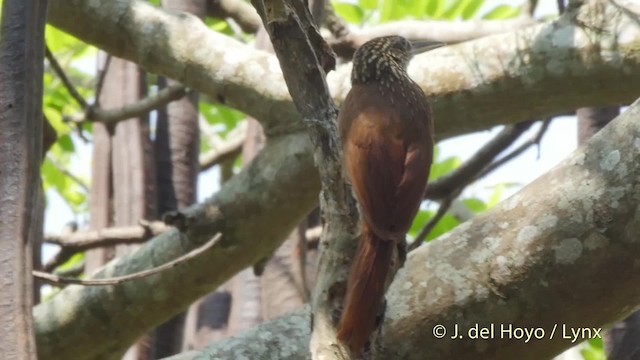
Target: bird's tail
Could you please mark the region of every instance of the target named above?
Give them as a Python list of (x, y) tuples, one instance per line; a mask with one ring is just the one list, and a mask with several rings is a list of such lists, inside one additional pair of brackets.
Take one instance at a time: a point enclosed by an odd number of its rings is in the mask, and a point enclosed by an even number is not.
[(380, 310), (384, 296), (386, 279), (391, 262), (395, 241), (382, 239), (373, 233), (367, 224), (363, 221), (363, 229), (358, 248), (348, 281), (346, 295), (343, 310), (339, 324), (337, 339), (349, 348), (353, 356), (359, 356), (376, 326), (376, 318)]

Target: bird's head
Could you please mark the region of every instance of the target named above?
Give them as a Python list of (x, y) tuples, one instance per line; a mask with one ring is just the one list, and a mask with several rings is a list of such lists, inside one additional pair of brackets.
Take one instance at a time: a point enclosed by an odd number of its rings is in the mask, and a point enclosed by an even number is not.
[(375, 81), (379, 81), (386, 78), (406, 75), (407, 66), (412, 57), (417, 54), (423, 52), (445, 45), (444, 43), (432, 41), (410, 41), (400, 36), (386, 36), (372, 39), (363, 44), (355, 53), (353, 60), (352, 81), (354, 84), (359, 83), (365, 83)]

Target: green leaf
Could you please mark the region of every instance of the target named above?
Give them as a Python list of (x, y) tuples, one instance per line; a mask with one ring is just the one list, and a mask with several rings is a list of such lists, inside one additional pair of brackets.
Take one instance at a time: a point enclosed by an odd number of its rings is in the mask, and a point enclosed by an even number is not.
[(442, 161), (432, 164), (429, 180), (430, 181), (434, 180), (450, 172), (461, 165), (461, 161), (459, 157), (450, 157)]
[(476, 0), (469, 3), (463, 11), (462, 14), (462, 18), (466, 20), (471, 18), (475, 16), (477, 13), (480, 7), (483, 5), (484, 1), (480, 0)]
[(84, 261), (85, 257), (84, 253), (77, 253), (73, 255), (72, 254), (71, 258), (61, 265), (56, 268), (57, 271), (70, 269), (74, 267), (83, 261)]
[(233, 31), (226, 21), (226, 20), (209, 17), (206, 17), (204, 23), (211, 29), (217, 32), (224, 33), (222, 34), (229, 35), (233, 35), (234, 33)]
[(61, 54), (63, 58), (68, 58), (77, 59), (89, 54), (90, 46), (74, 37), (50, 25), (46, 25), (45, 32), (46, 44), (64, 68), (65, 64), (60, 57)]
[(429, 16), (433, 18), (439, 18), (443, 13), (445, 9), (445, 0), (429, 0), (426, 6), (425, 13)]
[(383, 0), (380, 12), (380, 22), (384, 22), (388, 21), (397, 20), (409, 17), (423, 17), (425, 5), (422, 5), (424, 0), (419, 0), (417, 4), (415, 0)]
[(359, 0), (359, 4), (361, 8), (370, 10), (374, 10), (378, 8), (378, 0)]
[[(86, 194), (80, 191), (79, 185), (64, 174), (53, 164), (49, 158), (46, 158), (41, 167), (41, 172), (45, 190), (54, 189), (64, 199), (74, 212), (78, 213), (86, 210), (87, 203)], [(55, 144), (51, 151), (55, 151), (56, 146), (59, 153), (60, 147)]]
[(463, 14), (465, 10), (472, 2), (477, 0), (457, 0), (452, 3), (444, 13), (442, 17), (446, 19), (455, 19), (459, 17)]
[(426, 223), (427, 223), (428, 219), (432, 217), (436, 213), (428, 210), (420, 210), (415, 216), (410, 229), (408, 233), (410, 236), (415, 237)]
[(71, 138), (68, 134), (67, 134), (60, 136), (57, 140), (57, 142), (64, 151), (70, 152), (74, 152), (75, 148), (74, 144)]
[(394, 5), (395, 1), (393, 0), (382, 0), (382, 4), (380, 7), (380, 22), (386, 22), (392, 20), (393, 20)]
[(465, 206), (475, 214), (481, 213), (487, 209), (487, 205), (481, 200), (476, 198), (470, 198), (466, 199), (461, 200)]
[(423, 18), (428, 15), (427, 10), (428, 4), (430, 0), (415, 0), (410, 3), (408, 7), (409, 13), (413, 18)]
[(596, 338), (594, 339), (590, 339), (583, 343), (583, 347), (580, 351), (585, 360), (606, 360), (606, 358), (603, 347), (601, 338)]
[(506, 19), (515, 17), (520, 14), (520, 8), (508, 5), (503, 4), (496, 7), (484, 15), (482, 18), (488, 20)]
[(214, 125), (214, 129), (219, 130), (220, 135), (225, 135), (236, 127), (240, 121), (241, 121), (246, 117), (243, 113), (231, 108), (221, 105), (208, 103), (204, 101), (199, 101), (199, 111), (205, 118), (209, 124)]
[(497, 204), (498, 203), (499, 203), (502, 198), (503, 193), (507, 185), (503, 184), (498, 184), (494, 186), (494, 189), (488, 200), (486, 204), (487, 208), (487, 209), (491, 208)]
[(452, 230), (459, 225), (459, 221), (456, 218), (449, 214), (445, 214), (438, 223), (432, 230), (428, 235), (426, 240), (429, 241), (434, 239), (443, 234), (448, 232)]
[(364, 16), (364, 11), (359, 6), (349, 3), (338, 2), (334, 2), (334, 8), (337, 14), (343, 17), (347, 22), (355, 24), (361, 24), (363, 20)]

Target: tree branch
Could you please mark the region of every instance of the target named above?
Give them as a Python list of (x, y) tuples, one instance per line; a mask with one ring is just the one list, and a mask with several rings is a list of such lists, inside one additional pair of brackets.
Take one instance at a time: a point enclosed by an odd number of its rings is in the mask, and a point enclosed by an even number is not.
[(228, 138), (219, 144), (214, 144), (212, 149), (205, 153), (200, 155), (199, 162), (201, 171), (205, 171), (217, 165), (225, 162), (236, 157), (241, 154), (242, 146), (246, 139), (246, 127), (243, 127), (241, 131)]
[(117, 285), (126, 282), (141, 279), (153, 275), (155, 275), (189, 261), (209, 250), (219, 241), (222, 235), (219, 233), (209, 241), (200, 247), (193, 250), (176, 259), (156, 267), (125, 275), (108, 278), (94, 279), (90, 279), (86, 280), (61, 276), (38, 271), (32, 271), (33, 276), (51, 284), (58, 285), (66, 285), (73, 284), (87, 286), (94, 286)]
[(514, 19), (502, 20), (478, 20), (459, 22), (436, 20), (405, 20), (390, 22), (365, 28), (358, 31), (352, 31), (339, 36), (334, 35), (335, 39), (329, 42), (332, 47), (341, 58), (351, 59), (356, 49), (372, 38), (393, 35), (399, 35), (411, 40), (426, 40), (443, 42), (451, 45), (491, 35), (510, 32), (537, 24), (530, 16), (522, 16)]
[(179, 99), (186, 95), (187, 91), (185, 87), (180, 85), (171, 85), (159, 91), (155, 94), (135, 103), (116, 109), (105, 109), (95, 106), (91, 106), (87, 107), (82, 115), (71, 116), (67, 120), (77, 123), (81, 123), (86, 121), (93, 122), (100, 122), (109, 125), (114, 125), (118, 122), (128, 119), (142, 116), (153, 110), (157, 109), (171, 102)]
[(337, 112), (325, 80), (325, 73), (335, 66), (334, 54), (317, 31), (308, 8), (303, 2), (292, 0), (252, 0), (262, 19), (282, 68), (289, 91), (306, 127), (314, 149), (314, 159), (319, 172), (322, 187), (320, 199), (320, 207), (324, 221), (324, 228), (320, 240), (325, 246), (321, 254), (316, 282), (311, 301), (314, 321), (311, 351), (313, 359), (328, 358), (343, 358), (334, 356), (337, 348), (347, 355), (347, 349), (341, 349), (341, 344), (337, 342), (333, 315), (342, 302), (344, 294), (329, 291), (343, 285), (350, 269), (350, 261), (344, 261), (354, 256), (356, 246), (357, 210), (350, 188), (342, 177), (341, 149), (336, 127)]
[(237, 23), (244, 32), (251, 33), (256, 33), (262, 24), (260, 18), (253, 7), (241, 0), (207, 0), (206, 5), (207, 16), (222, 18), (231, 18)]
[[(633, 17), (604, 0), (596, 0), (569, 12), (556, 21), (533, 26), (515, 32), (494, 35), (433, 51), (417, 57), (410, 67), (410, 74), (432, 97), (435, 119), (442, 119), (436, 126), (439, 138), (561, 113), (580, 107), (632, 102), (637, 94), (636, 83), (640, 83), (640, 30)], [(198, 18), (170, 14), (141, 1), (117, 0), (96, 3), (79, 0), (52, 0), (48, 20), (54, 25), (117, 56), (136, 62), (148, 70), (178, 80), (187, 86), (244, 112), (261, 121), (268, 135), (300, 131), (299, 119), (285, 85), (275, 57), (209, 30)], [(350, 66), (346, 65), (328, 76), (328, 84), (336, 102), (341, 103), (349, 89)], [(599, 87), (591, 86), (597, 76)], [(546, 96), (561, 92), (563, 96)]]
[(496, 135), (492, 140), (488, 142), (482, 147), (468, 160), (458, 168), (428, 184), (425, 194), (425, 198), (434, 200), (446, 198), (458, 193), (465, 187), (477, 179), (479, 174), (502, 152), (518, 140), (521, 135), (529, 129), (534, 122), (531, 121), (521, 123), (507, 126)]
[[(135, 252), (114, 260), (90, 278), (94, 279), (125, 275), (160, 265), (181, 256), (209, 240), (216, 232), (223, 232), (224, 239), (219, 246), (176, 269), (167, 270), (153, 277), (138, 280), (134, 287), (123, 284), (106, 287), (89, 288), (73, 286), (66, 287), (50, 300), (34, 307), (39, 359), (48, 360), (73, 358), (77, 360), (94, 359), (102, 354), (125, 349), (149, 329), (158, 325), (189, 306), (193, 301), (215, 289), (234, 274), (274, 252), (281, 242), (290, 232), (317, 204), (320, 185), (313, 163), (308, 135), (297, 133), (280, 137), (268, 142), (263, 150), (248, 167), (225, 183), (219, 192), (205, 202), (184, 210), (184, 231), (169, 230), (152, 239)], [(104, 313), (110, 314), (110, 324), (117, 324), (118, 332), (112, 326), (101, 326)], [(251, 218), (251, 227), (246, 226), (246, 218)], [(82, 329), (92, 328), (90, 333)]]
[(99, 230), (83, 231), (60, 235), (47, 235), (44, 239), (45, 242), (61, 246), (61, 247), (78, 251), (82, 251), (99, 247), (112, 246), (120, 244), (135, 244), (143, 242), (168, 230), (170, 227), (161, 222), (152, 222), (150, 223), (144, 223), (138, 226), (120, 227), (104, 228)]
[[(35, 307), (39, 356), (43, 359), (92, 359), (107, 351), (123, 349), (148, 329), (182, 310), (194, 300), (215, 288), (233, 274), (271, 253), (293, 228), (317, 203), (319, 184), (312, 160), (308, 135), (297, 130), (294, 113), (281, 77), (275, 75), (275, 58), (248, 48), (209, 31), (189, 17), (174, 17), (153, 9), (151, 13), (139, 12), (147, 4), (120, 0), (100, 2), (97, 12), (81, 0), (52, 0), (50, 19), (58, 26), (64, 25), (85, 40), (92, 39), (153, 68), (171, 73), (191, 87), (211, 90), (208, 95), (221, 95), (241, 109), (260, 112), (271, 136), (264, 150), (247, 169), (233, 177), (214, 197), (186, 211), (193, 223), (187, 235), (169, 231), (154, 238), (137, 252), (116, 260), (103, 269), (96, 277), (126, 274), (148, 268), (149, 264), (170, 261), (209, 239), (218, 231), (224, 232), (224, 249), (215, 248), (181, 267), (180, 271), (170, 270), (151, 278), (137, 281), (135, 289), (120, 284), (110, 291), (69, 286), (49, 301)], [(428, 83), (417, 77), (427, 88), (439, 89), (434, 94), (436, 117), (444, 120), (435, 125), (441, 138), (498, 124), (545, 116), (562, 108), (570, 109), (596, 101), (624, 102), (636, 88), (639, 59), (630, 46), (640, 33), (628, 18), (607, 8), (604, 18), (617, 18), (609, 32), (596, 37), (601, 42), (585, 41), (582, 37), (589, 34), (566, 21), (553, 26), (543, 25), (515, 35), (505, 35), (458, 45), (454, 50), (437, 50), (420, 62), (447, 61), (446, 74), (460, 75), (460, 82), (443, 82), (436, 76)], [(501, 52), (517, 39), (522, 47), (536, 35), (532, 55), (540, 56), (545, 53), (545, 63), (517, 63), (527, 51)], [(499, 66), (497, 71), (486, 62), (478, 63), (473, 52), (483, 44), (501, 53), (492, 58), (513, 66)], [(331, 81), (333, 93), (339, 98), (347, 92), (347, 67)], [(586, 50), (592, 55), (601, 50), (622, 60), (623, 68), (604, 57), (593, 64), (577, 50)], [(549, 38), (565, 39), (570, 32), (573, 45), (553, 42), (560, 53), (551, 50)], [(577, 66), (570, 73), (574, 82), (571, 90), (564, 88), (567, 78), (564, 66)], [(551, 84), (553, 91), (566, 91), (568, 100), (547, 96)], [(599, 90), (587, 85), (589, 74), (601, 79)], [(594, 21), (587, 16), (594, 8), (585, 6), (580, 10), (588, 23)], [(110, 313), (112, 327), (103, 325), (101, 314)], [(462, 96), (455, 94), (469, 89), (469, 83), (478, 87)], [(619, 46), (611, 48), (613, 37), (622, 40)], [(252, 69), (262, 69), (261, 76), (250, 76)], [(183, 34), (179, 42), (167, 34)], [(493, 96), (505, 105), (494, 107)], [(252, 218), (252, 227), (246, 227), (246, 218)], [(78, 302), (87, 305), (80, 308), (71, 307)], [(588, 74), (581, 80), (575, 77), (579, 73)], [(550, 77), (540, 79), (540, 71)], [(229, 56), (237, 60), (223, 62)], [(167, 43), (173, 50), (165, 51)], [(117, 28), (116, 18), (123, 27)]]
[(530, 139), (511, 152), (488, 165), (487, 167), (483, 169), (481, 173), (477, 175), (476, 179), (481, 178), (487, 175), (503, 165), (508, 162), (512, 160), (534, 145), (539, 145), (551, 122), (553, 118), (548, 118), (543, 121), (541, 126), (537, 133)]
[(86, 182), (82, 179), (67, 169), (54, 158), (51, 156), (47, 157), (47, 158), (55, 168), (63, 174), (67, 176), (87, 193), (89, 193), (89, 188)]
[(83, 110), (89, 106), (85, 99), (81, 96), (62, 68), (48, 46), (45, 49), (45, 56), (54, 71), (58, 76), (69, 93), (74, 99)]
[[(640, 229), (637, 202), (640, 190), (630, 179), (640, 179), (639, 149), (637, 145), (640, 134), (640, 100), (587, 143), (556, 167), (509, 199), (413, 252), (391, 286), (387, 299), (387, 317), (382, 330), (382, 343), (377, 354), (377, 359), (485, 359), (500, 360), (549, 358), (574, 345), (570, 339), (564, 339), (561, 332), (579, 328), (598, 329), (631, 313), (638, 306), (640, 273), (636, 270), (640, 248), (637, 234)], [(270, 321), (237, 336), (214, 344), (198, 352), (176, 356), (171, 360), (188, 360), (198, 358), (248, 358), (309, 359), (309, 307)], [(539, 328), (545, 331), (543, 339), (526, 342), (501, 334), (502, 326)], [(467, 331), (475, 326), (488, 327), (492, 324), (496, 335), (484, 340), (470, 339)], [(445, 338), (434, 338), (433, 328), (441, 324), (447, 331)], [(456, 325), (462, 338), (451, 339)]]

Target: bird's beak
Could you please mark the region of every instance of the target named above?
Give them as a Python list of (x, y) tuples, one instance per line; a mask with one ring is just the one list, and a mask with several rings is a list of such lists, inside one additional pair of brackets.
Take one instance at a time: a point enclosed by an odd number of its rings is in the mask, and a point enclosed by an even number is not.
[(412, 40), (410, 42), (412, 46), (411, 54), (414, 56), (421, 53), (440, 47), (447, 45), (445, 44), (447, 43), (437, 41), (417, 40)]

